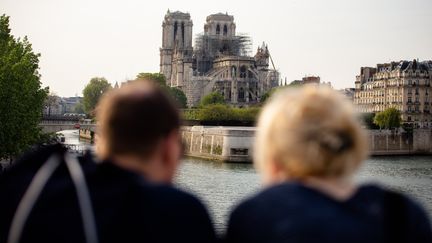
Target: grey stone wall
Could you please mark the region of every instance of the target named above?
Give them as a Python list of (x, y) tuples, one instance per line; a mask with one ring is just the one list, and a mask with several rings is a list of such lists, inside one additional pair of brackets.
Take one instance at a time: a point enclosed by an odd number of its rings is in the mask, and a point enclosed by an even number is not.
[(404, 155), (413, 154), (432, 154), (432, 129), (416, 129), (411, 133), (393, 133), (389, 131), (368, 131), (368, 136), (370, 147), (370, 151), (371, 155), (391, 155), (406, 154)]
[[(185, 145), (186, 155), (197, 157), (224, 161), (229, 162), (251, 162), (253, 153), (253, 142), (256, 128), (252, 127), (233, 127), (211, 126), (191, 126), (182, 128), (182, 135)], [(432, 129), (417, 129), (412, 133), (393, 133), (389, 131), (368, 131), (368, 136), (370, 147), (370, 155), (403, 155), (426, 154), (432, 154)]]
[(182, 136), (185, 146), (185, 154), (190, 156), (224, 161), (229, 162), (251, 162), (252, 154), (252, 144), (255, 132), (255, 128), (243, 127), (219, 127), (194, 126), (190, 127), (182, 127)]

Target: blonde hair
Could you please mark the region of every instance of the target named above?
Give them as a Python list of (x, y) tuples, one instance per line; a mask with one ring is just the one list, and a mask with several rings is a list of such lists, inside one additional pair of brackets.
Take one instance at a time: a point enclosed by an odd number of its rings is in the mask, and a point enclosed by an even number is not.
[(261, 169), (268, 163), (277, 163), (281, 166), (288, 177), (299, 179), (309, 177), (336, 177), (350, 175), (367, 156), (366, 137), (353, 111), (352, 105), (340, 94), (326, 87), (312, 86), (306, 86), (298, 89), (285, 89), (275, 94), (264, 108), (259, 118), (257, 134), (254, 151), (254, 158), (257, 168)]

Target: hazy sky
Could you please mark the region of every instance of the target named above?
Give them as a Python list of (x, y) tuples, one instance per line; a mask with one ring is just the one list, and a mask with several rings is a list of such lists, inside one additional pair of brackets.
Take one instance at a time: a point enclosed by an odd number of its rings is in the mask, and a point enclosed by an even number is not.
[(253, 51), (264, 41), (267, 43), (276, 66), (284, 77), (290, 81), (301, 78), (306, 75), (319, 75), (322, 81), (329, 81), (337, 88), (352, 87), (361, 66), (373, 66), (378, 63), (404, 59), (432, 59), (432, 0), (285, 0), (249, 1), (229, 0), (201, 1), (181, 0), (174, 1), (160, 0), (151, 1), (137, 0), (109, 1), (105, 0), (0, 0), (0, 14), (9, 15), (12, 32), (15, 36), (28, 36), (36, 52), (41, 53), (40, 64), (43, 84), (61, 96), (80, 95), (85, 84), (94, 76), (105, 76), (111, 83), (120, 82), (133, 78), (140, 72), (158, 72), (162, 31), (161, 24), (167, 9), (189, 12), (194, 23), (194, 35), (202, 32), (206, 16), (218, 12), (233, 14), (237, 25), (237, 32), (248, 33), (253, 39)]

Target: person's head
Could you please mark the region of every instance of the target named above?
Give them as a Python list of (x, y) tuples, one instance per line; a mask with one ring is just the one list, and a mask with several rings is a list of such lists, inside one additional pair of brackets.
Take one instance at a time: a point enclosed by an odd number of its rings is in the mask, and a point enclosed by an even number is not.
[(180, 118), (178, 112), (174, 103), (160, 87), (152, 81), (146, 80), (137, 80), (126, 84), (119, 89), (113, 89), (103, 96), (96, 110), (98, 126), (96, 140), (96, 154), (103, 160), (110, 160), (119, 165), (146, 175), (149, 179), (162, 182), (170, 182), (173, 177), (181, 155), (181, 139), (179, 134), (180, 122)]
[(254, 150), (254, 160), (266, 183), (278, 182), (289, 179), (300, 180), (310, 178), (325, 178), (338, 179), (352, 175), (367, 155), (366, 137), (354, 114), (352, 106), (343, 96), (329, 88), (314, 86), (306, 86), (298, 89), (285, 89), (275, 94), (264, 108), (259, 118), (257, 133)]

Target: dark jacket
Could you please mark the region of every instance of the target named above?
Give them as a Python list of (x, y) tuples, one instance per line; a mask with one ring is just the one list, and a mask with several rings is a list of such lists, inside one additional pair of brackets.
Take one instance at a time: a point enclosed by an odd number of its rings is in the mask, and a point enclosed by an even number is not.
[(313, 189), (304, 186), (298, 183), (285, 183), (267, 189), (240, 204), (231, 214), (226, 238), (227, 242), (273, 242), (283, 242), (290, 243), (309, 242), (332, 243), (347, 242), (354, 243), (403, 242), (432, 243), (431, 227), (426, 214), (421, 207), (408, 198), (399, 194), (384, 190), (376, 186), (370, 185), (360, 187), (353, 197), (346, 201), (342, 202), (333, 199)]
[[(214, 242), (215, 234), (208, 213), (198, 199), (191, 195), (167, 185), (155, 184), (148, 181), (142, 176), (120, 168), (108, 161), (97, 165), (88, 155), (80, 158), (80, 162), (84, 171), (90, 194), (96, 221), (99, 242)], [(80, 212), (74, 187), (65, 165), (63, 163), (55, 172), (45, 188), (32, 211), (24, 228), (23, 234), (20, 242), (84, 242), (84, 236)], [(0, 242), (5, 242), (15, 210), (36, 171), (52, 153), (63, 153), (65, 149), (57, 145), (37, 150), (27, 154), (0, 177)]]

